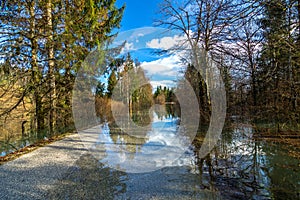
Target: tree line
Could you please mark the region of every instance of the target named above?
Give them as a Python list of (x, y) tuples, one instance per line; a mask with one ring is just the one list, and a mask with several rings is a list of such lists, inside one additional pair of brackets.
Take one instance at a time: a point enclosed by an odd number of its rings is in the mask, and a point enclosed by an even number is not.
[(146, 76), (145, 72), (138, 61), (139, 60), (133, 60), (129, 52), (127, 55), (120, 58), (115, 58), (109, 63), (109, 67), (105, 74), (107, 81), (107, 85), (103, 81), (99, 81), (95, 91), (96, 99), (96, 111), (98, 116), (101, 120), (114, 121), (111, 111), (112, 104), (117, 105), (119, 109), (129, 109), (130, 116), (133, 116), (133, 113), (142, 110), (146, 110), (150, 108), (153, 104), (153, 100), (152, 87), (149, 80)]
[[(248, 116), (255, 122), (265, 122), (280, 125), (289, 124), (296, 126), (299, 122), (300, 63), (300, 0), (239, 0), (235, 1), (227, 0), (164, 0), (160, 6), (160, 15), (156, 21), (156, 25), (176, 30), (184, 36), (190, 49), (195, 49), (199, 48), (204, 50), (207, 58), (212, 60), (217, 64), (219, 71), (222, 75), (227, 95), (227, 116), (237, 115), (242, 116)], [(185, 72), (185, 77), (192, 85), (198, 97), (200, 104), (200, 111), (206, 120), (209, 120), (210, 110), (211, 105), (205, 73), (198, 72), (192, 62), (187, 58)]]
[[(300, 60), (300, 0), (163, 0), (159, 7), (160, 11), (156, 25), (169, 28), (183, 34), (190, 49), (203, 49), (206, 58), (212, 60), (216, 63), (224, 81), (227, 97), (227, 110), (228, 116), (236, 115), (251, 116), (252, 121), (259, 122), (264, 121), (279, 124), (299, 124)], [(118, 9), (115, 5), (116, 0), (49, 0), (45, 1), (33, 0), (19, 1), (1, 1), (0, 10), (0, 55), (1, 59), (0, 70), (0, 92), (1, 102), (4, 106), (0, 107), (0, 118), (9, 118), (14, 111), (23, 107), (26, 111), (31, 130), (34, 130), (41, 139), (45, 132), (52, 134), (60, 129), (72, 125), (71, 103), (72, 89), (78, 71), (87, 55), (95, 49), (100, 49), (103, 44), (111, 39), (119, 26), (125, 6)], [(101, 101), (112, 97), (115, 86), (119, 82), (128, 92), (121, 96), (132, 109), (136, 109), (140, 106), (147, 107), (153, 103), (151, 84), (146, 84), (131, 91), (130, 85), (138, 85), (137, 76), (146, 79), (142, 68), (129, 57), (112, 60), (107, 70), (108, 84), (100, 82), (95, 90)], [(191, 84), (200, 103), (199, 109), (204, 122), (209, 120), (211, 109), (210, 95), (208, 90), (209, 86), (205, 74), (198, 71), (190, 60), (191, 55), (187, 55), (183, 60), (186, 64), (184, 71), (184, 76)], [(174, 101), (174, 92), (170, 89), (158, 88), (155, 92), (155, 102)], [(126, 75), (128, 70), (133, 70), (130, 76)], [(121, 65), (128, 67), (120, 70)]]

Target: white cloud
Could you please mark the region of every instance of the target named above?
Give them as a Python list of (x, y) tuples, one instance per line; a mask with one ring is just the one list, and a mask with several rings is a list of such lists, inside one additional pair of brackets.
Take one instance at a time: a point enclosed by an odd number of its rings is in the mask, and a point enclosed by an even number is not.
[(141, 64), (142, 68), (146, 71), (149, 76), (155, 76), (155, 75), (171, 77), (175, 78), (178, 76), (179, 70), (182, 67), (180, 63), (180, 58), (176, 55), (171, 55), (171, 56), (163, 58), (149, 62), (142, 62)]
[(175, 87), (176, 85), (175, 81), (183, 75), (179, 70), (183, 69), (182, 68), (182, 65), (181, 65), (179, 56), (175, 55), (171, 55), (171, 56), (163, 58), (149, 62), (143, 62), (142, 61), (141, 66), (146, 72), (147, 76), (149, 76), (150, 80), (150, 82), (154, 90), (155, 90), (157, 86)]
[(171, 88), (176, 86), (176, 82), (173, 81), (175, 80), (163, 80), (159, 81), (150, 81), (151, 86), (152, 85), (154, 92), (158, 86), (159, 86), (166, 87), (164, 86)]
[(169, 36), (165, 37), (152, 39), (152, 40), (146, 43), (146, 46), (150, 48), (166, 50), (168, 50), (175, 47), (175, 46), (182, 45), (186, 40), (187, 39), (183, 36), (175, 35), (172, 37)]

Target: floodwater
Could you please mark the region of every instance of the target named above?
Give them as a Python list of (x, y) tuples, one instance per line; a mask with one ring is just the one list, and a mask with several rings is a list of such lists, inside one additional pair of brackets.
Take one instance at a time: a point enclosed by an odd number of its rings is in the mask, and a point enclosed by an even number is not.
[(5, 135), (5, 136), (0, 138), (0, 156), (4, 156), (19, 149), (32, 144), (36, 142), (37, 141), (36, 136), (36, 135), (31, 133), (23, 136), (22, 137), (21, 130), (16, 129), (18, 130), (11, 129), (15, 132), (12, 134), (6, 134), (8, 135), (2, 134), (4, 133), (0, 131), (0, 135), (2, 136)]
[[(180, 128), (180, 118), (173, 114), (167, 113), (163, 114), (152, 111), (149, 124), (142, 134), (135, 135), (127, 134), (109, 123), (105, 123), (99, 127), (99, 133), (96, 143), (90, 147), (92, 156), (98, 164), (98, 169), (105, 170), (108, 178), (105, 183), (106, 192), (111, 190), (114, 199), (238, 199), (300, 199), (300, 161), (288, 154), (289, 147), (282, 145), (255, 139), (251, 125), (246, 123), (235, 123), (232, 128), (223, 132), (220, 139), (214, 149), (204, 157), (199, 157), (199, 145), (192, 143), (189, 137), (184, 137)], [(204, 134), (199, 133), (197, 137), (201, 138)], [(102, 171), (97, 176), (101, 177)], [(112, 183), (111, 180), (119, 180)], [(73, 179), (77, 176), (72, 174)], [(190, 140), (191, 144), (187, 145)]]
[[(138, 133), (131, 133), (121, 130), (116, 126), (107, 122), (96, 127), (91, 135), (85, 135), (93, 139), (89, 147), (89, 154), (82, 155), (75, 164), (77, 168), (72, 168), (53, 190), (49, 191), (48, 199), (188, 199), (300, 199), (300, 160), (289, 155), (290, 147), (280, 144), (255, 139), (251, 125), (247, 123), (236, 123), (223, 132), (217, 144), (207, 156), (199, 157), (199, 143), (192, 142), (194, 138), (186, 137), (181, 128), (180, 118), (171, 108), (163, 112), (154, 110), (149, 113), (136, 113), (132, 119), (144, 129)], [(197, 134), (197, 141), (201, 141), (206, 132)]]

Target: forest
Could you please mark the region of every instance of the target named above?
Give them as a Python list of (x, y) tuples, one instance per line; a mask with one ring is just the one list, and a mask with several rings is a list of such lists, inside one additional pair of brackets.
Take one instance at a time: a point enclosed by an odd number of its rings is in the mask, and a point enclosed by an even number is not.
[[(250, 121), (260, 134), (264, 134), (269, 137), (284, 135), (293, 138), (299, 137), (300, 48), (300, 0), (239, 0), (235, 1), (193, 0), (180, 1), (164, 0), (159, 6), (157, 20), (153, 21), (155, 26), (176, 30), (187, 38), (187, 43), (191, 49), (197, 47), (203, 49), (206, 55), (216, 63), (225, 83), (227, 107), (227, 122), (236, 116)], [(0, 11), (0, 47), (1, 51), (0, 80), (0, 114), (1, 140), (8, 144), (13, 137), (29, 135), (39, 139), (74, 130), (74, 123), (72, 117), (72, 93), (74, 82), (81, 65), (88, 54), (95, 50), (100, 50), (117, 35), (125, 5), (119, 8), (115, 6), (116, 1), (92, 0), (67, 1), (61, 0), (34, 1), (30, 0), (22, 1), (1, 1)], [(97, 98), (95, 104), (99, 115), (107, 114), (113, 89), (120, 78), (130, 69), (134, 69), (137, 76), (147, 77), (137, 61), (129, 55), (113, 60), (99, 72), (107, 76), (107, 84), (99, 82), (94, 94)], [(150, 83), (140, 88), (127, 98), (131, 112), (141, 107), (150, 108), (154, 103), (176, 102), (173, 89), (159, 87), (154, 91)], [(192, 64), (187, 62), (186, 67), (182, 73), (192, 86), (200, 104), (199, 110), (202, 123), (209, 123), (211, 108), (210, 98), (205, 80)], [(120, 65), (126, 67), (120, 70)]]
[[(49, 199), (69, 198), (96, 199), (100, 197), (114, 199), (132, 197), (143, 199), (182, 197), (200, 199), (251, 199), (299, 199), (300, 119), (300, 0), (160, 0), (152, 28), (167, 30), (177, 34), (172, 38), (184, 38), (178, 45), (168, 49), (155, 50), (155, 55), (169, 55), (184, 48), (188, 53), (180, 58), (182, 68), (175, 83), (177, 87), (160, 84), (155, 86), (151, 76), (136, 53), (123, 50), (130, 45), (124, 41), (116, 46), (112, 45), (121, 33), (121, 24), (127, 5), (117, 6), (117, 0), (9, 0), (0, 2), (0, 167), (5, 184), (1, 184), (9, 196), (12, 190), (19, 195), (28, 195), (27, 186), (37, 189), (48, 187), (48, 174), (59, 176), (59, 180), (49, 193)], [(14, 152), (26, 153), (26, 146), (28, 151), (38, 148), (42, 154), (30, 154), (35, 167), (13, 163), (6, 165), (10, 155), (15, 159)], [(224, 117), (216, 111), (214, 97), (218, 91), (213, 89), (219, 85), (225, 90), (218, 95), (225, 99)], [(189, 96), (185, 83), (191, 87), (196, 103)], [(209, 75), (208, 70), (214, 71), (221, 80)], [(217, 138), (210, 136), (222, 128)], [(22, 163), (30, 163), (24, 156), (20, 158)], [(27, 191), (22, 193), (15, 188), (20, 186)], [(80, 142), (87, 144), (88, 154)], [(40, 147), (52, 143), (52, 148)], [(215, 68), (209, 68), (212, 62)], [(148, 57), (155, 57), (148, 52)], [(53, 142), (58, 138), (60, 143)]]

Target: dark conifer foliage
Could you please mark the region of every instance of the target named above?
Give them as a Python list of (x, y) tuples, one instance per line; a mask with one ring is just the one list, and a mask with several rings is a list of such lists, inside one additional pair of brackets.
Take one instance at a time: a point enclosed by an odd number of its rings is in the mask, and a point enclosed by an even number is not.
[(71, 112), (71, 101), (72, 89), (77, 72), (86, 56), (93, 50), (99, 47), (110, 39), (115, 28), (118, 28), (121, 20), (124, 7), (118, 8), (115, 5), (116, 0), (61, 0), (63, 1), (55, 0), (39, 1), (33, 0), (20, 1), (11, 0), (7, 1), (1, 1), (0, 10), (0, 42), (1, 72), (5, 75), (5, 80), (1, 80), (0, 95), (2, 99), (13, 99), (12, 103), (7, 103), (0, 109), (0, 117), (4, 117), (8, 115), (25, 101), (30, 104), (28, 113), (31, 119), (31, 128), (37, 132), (39, 138), (42, 138), (46, 132), (51, 135), (64, 127), (68, 127), (72, 123)]

